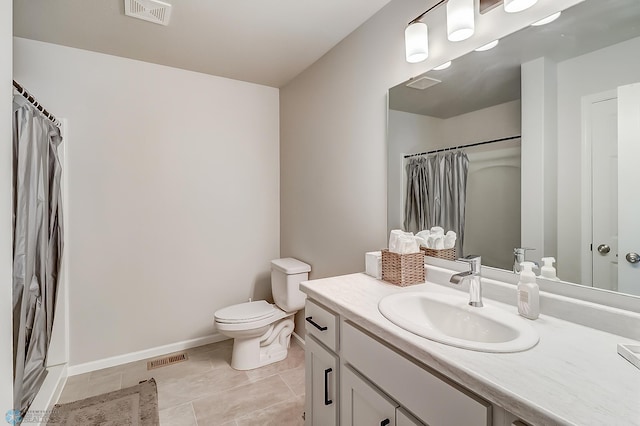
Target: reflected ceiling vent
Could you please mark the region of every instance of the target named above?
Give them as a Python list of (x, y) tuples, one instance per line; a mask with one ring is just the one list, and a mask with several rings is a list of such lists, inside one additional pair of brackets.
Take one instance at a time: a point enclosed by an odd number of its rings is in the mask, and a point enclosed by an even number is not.
[(128, 16), (167, 26), (168, 25), (171, 13), (171, 4), (156, 0), (124, 0), (125, 6), (125, 14)]
[(423, 90), (442, 82), (439, 80), (423, 76), (409, 82), (406, 86), (414, 89)]

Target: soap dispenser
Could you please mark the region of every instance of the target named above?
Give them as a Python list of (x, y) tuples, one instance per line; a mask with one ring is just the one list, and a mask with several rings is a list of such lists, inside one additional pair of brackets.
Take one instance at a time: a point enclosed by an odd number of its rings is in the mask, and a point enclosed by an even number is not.
[(522, 268), (520, 274), (520, 278), (517, 287), (517, 297), (518, 311), (520, 315), (526, 318), (534, 320), (538, 318), (539, 314), (539, 288), (536, 281), (536, 277), (533, 271), (534, 263), (530, 262), (522, 262), (521, 264)]
[(542, 278), (555, 281), (560, 281), (556, 274), (556, 270), (553, 266), (553, 263), (555, 263), (555, 258), (551, 257), (545, 257), (541, 259), (543, 263), (540, 276)]

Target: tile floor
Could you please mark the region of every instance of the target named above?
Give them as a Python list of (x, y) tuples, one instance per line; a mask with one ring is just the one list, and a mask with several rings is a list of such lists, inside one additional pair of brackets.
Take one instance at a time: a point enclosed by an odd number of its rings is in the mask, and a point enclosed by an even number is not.
[(289, 426), (303, 425), (305, 381), (304, 374), (304, 350), (292, 339), (287, 359), (255, 370), (235, 371), (230, 366), (232, 339), (187, 350), (189, 357), (188, 361), (148, 371), (144, 360), (76, 376), (69, 377), (58, 403), (69, 402), (135, 385), (141, 381), (154, 377), (157, 383), (160, 420), (161, 426), (207, 426), (211, 425), (234, 426), (264, 426), (268, 425)]

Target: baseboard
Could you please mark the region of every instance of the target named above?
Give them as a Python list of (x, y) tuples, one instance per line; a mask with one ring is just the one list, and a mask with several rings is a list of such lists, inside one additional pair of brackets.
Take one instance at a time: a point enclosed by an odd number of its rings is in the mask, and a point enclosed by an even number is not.
[(128, 363), (145, 359), (159, 356), (195, 347), (223, 341), (228, 339), (228, 337), (218, 333), (199, 338), (174, 343), (116, 356), (80, 364), (68, 366), (68, 375), (73, 376)]
[(36, 396), (30, 406), (24, 418), (24, 424), (46, 425), (48, 420), (48, 415), (53, 406), (58, 400), (61, 394), (67, 378), (68, 372), (68, 368), (66, 364), (62, 364), (47, 368), (47, 374), (45, 379)]
[(303, 348), (305, 347), (305, 340), (299, 336), (296, 332), (293, 332), (292, 335), (298, 344)]

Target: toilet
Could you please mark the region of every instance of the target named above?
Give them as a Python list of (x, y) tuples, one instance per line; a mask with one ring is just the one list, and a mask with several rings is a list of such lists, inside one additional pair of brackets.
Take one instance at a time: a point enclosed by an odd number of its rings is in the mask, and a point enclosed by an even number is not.
[(271, 304), (263, 300), (246, 302), (223, 308), (215, 312), (214, 321), (216, 329), (222, 334), (234, 339), (231, 364), (232, 368), (239, 370), (248, 370), (260, 367), (285, 359), (287, 355), (291, 335), (294, 329), (294, 316), (296, 312), (304, 308), (306, 295), (299, 288), (299, 283), (308, 279), (310, 265), (293, 258), (283, 258), (271, 261), (271, 279), (272, 293), (275, 304)]

